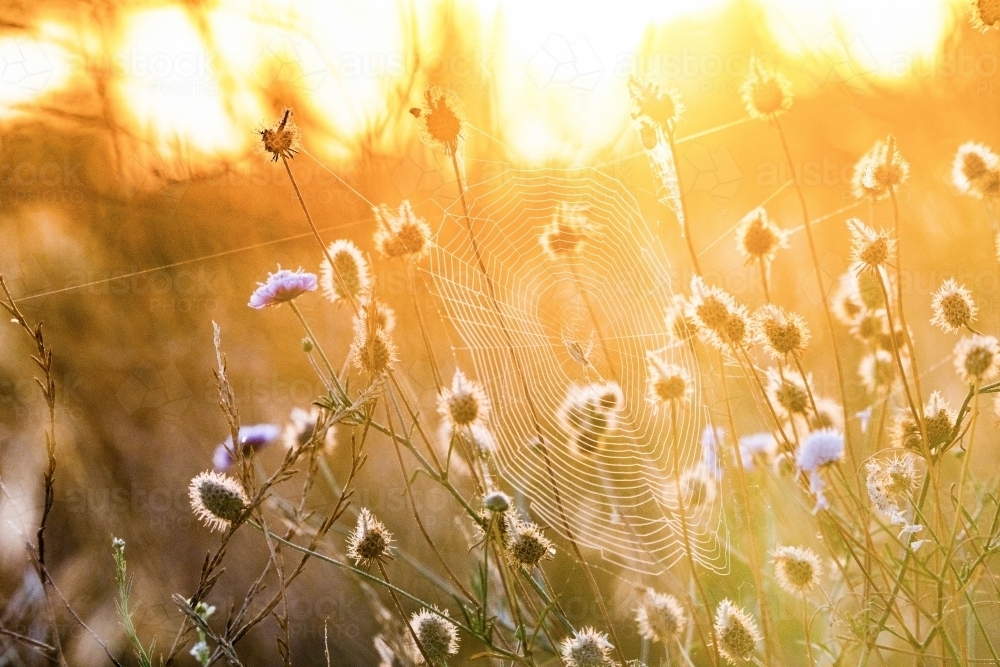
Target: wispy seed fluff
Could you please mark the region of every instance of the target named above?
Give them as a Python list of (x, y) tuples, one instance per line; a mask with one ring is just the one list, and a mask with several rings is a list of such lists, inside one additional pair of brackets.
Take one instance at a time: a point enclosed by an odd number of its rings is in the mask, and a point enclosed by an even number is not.
[(962, 338), (955, 346), (954, 353), (956, 370), (960, 378), (968, 384), (980, 383), (991, 379), (996, 375), (998, 368), (998, 355), (1000, 355), (1000, 346), (994, 336), (976, 335)]
[(752, 58), (749, 63), (748, 75), (741, 86), (741, 92), (744, 105), (748, 113), (752, 118), (769, 119), (788, 111), (792, 105), (791, 83), (782, 75), (769, 70), (756, 58)]
[(330, 260), (325, 255), (321, 263), (321, 286), (325, 296), (332, 302), (358, 300), (364, 299), (371, 287), (371, 278), (368, 264), (361, 252), (351, 241), (342, 239), (330, 244), (327, 251)]
[(380, 322), (388, 323), (384, 312), (380, 312), (379, 305), (372, 306), (372, 301), (366, 301), (361, 306), (359, 316), (354, 319), (355, 336), (350, 349), (350, 357), (355, 367), (363, 371), (373, 378), (383, 375), (397, 360), (396, 347), (387, 329), (383, 328)]
[(590, 455), (596, 452), (617, 427), (618, 415), (624, 404), (624, 397), (620, 386), (612, 381), (605, 383), (593, 383), (583, 386), (575, 385), (570, 388), (556, 415), (559, 422), (570, 437), (572, 444), (579, 453)]
[(544, 251), (552, 260), (579, 255), (592, 231), (586, 215), (586, 210), (584, 206), (560, 202), (559, 206), (553, 216), (552, 220), (544, 229), (539, 240)]
[(693, 393), (693, 385), (690, 373), (684, 368), (678, 365), (666, 362), (660, 355), (650, 352), (647, 355), (647, 387), (646, 398), (648, 403), (656, 410), (660, 408), (674, 406), (689, 400)]
[(763, 207), (758, 207), (745, 216), (736, 229), (737, 249), (745, 256), (747, 265), (757, 262), (763, 262), (766, 267), (772, 262), (779, 248), (787, 247), (788, 232), (778, 227), (768, 215)]
[(682, 606), (674, 596), (658, 592), (650, 588), (640, 593), (638, 606), (635, 612), (635, 618), (640, 635), (647, 640), (667, 644), (674, 638), (683, 634), (687, 624), (687, 616)]
[(898, 150), (894, 136), (889, 135), (885, 141), (879, 140), (859, 162), (859, 170), (856, 170), (856, 177), (860, 178), (855, 188), (855, 193), (877, 199), (888, 195), (893, 188), (897, 187), (907, 180), (909, 173), (909, 165)]
[(774, 552), (772, 561), (775, 567), (776, 578), (780, 586), (786, 591), (793, 594), (802, 594), (808, 591), (818, 584), (822, 570), (821, 562), (817, 554), (807, 548), (792, 546), (778, 546)]
[(954, 160), (952, 170), (952, 181), (961, 194), (967, 194), (980, 199), (997, 197), (1000, 193), (1000, 158), (988, 147), (982, 144), (972, 142), (968, 142), (959, 147)]
[(562, 644), (561, 655), (563, 661), (567, 667), (607, 667), (613, 664), (610, 656), (613, 646), (609, 641), (606, 634), (597, 631), (591, 627), (587, 627), (575, 632), (572, 638), (565, 639)]
[(292, 111), (286, 108), (281, 117), (270, 126), (259, 130), (260, 139), (259, 150), (263, 151), (274, 163), (280, 159), (292, 159), (300, 147), (299, 131), (292, 118)]
[(373, 209), (377, 225), (374, 241), (377, 251), (386, 258), (410, 257), (416, 260), (426, 255), (430, 246), (431, 231), (425, 220), (415, 214), (408, 200), (404, 200), (400, 205), (397, 213), (393, 213), (385, 204)]
[(347, 555), (359, 565), (369, 567), (374, 563), (390, 557), (390, 549), (392, 536), (385, 526), (372, 515), (367, 508), (362, 508), (359, 514), (356, 526), (348, 538), (348, 544)]
[(846, 222), (851, 235), (852, 247), (852, 260), (866, 269), (876, 270), (892, 261), (896, 250), (896, 241), (890, 237), (888, 232), (884, 230), (877, 232), (857, 218), (851, 218)]
[(934, 316), (930, 323), (938, 326), (946, 332), (957, 332), (964, 328), (969, 328), (976, 317), (977, 309), (970, 292), (963, 286), (958, 285), (954, 279), (946, 279), (934, 294), (932, 300), (932, 309)]
[(488, 419), (490, 408), (490, 402), (481, 385), (476, 382), (469, 380), (461, 370), (456, 369), (451, 386), (443, 389), (438, 398), (438, 411), (455, 429), (469, 426), (484, 424)]
[(240, 483), (236, 480), (226, 475), (212, 471), (201, 473), (193, 478), (189, 486), (189, 496), (192, 508), (196, 516), (211, 530), (224, 531), (242, 515), (249, 503), (249, 499)]
[(887, 461), (871, 460), (866, 465), (867, 475), (866, 484), (870, 499), (881, 512), (888, 514), (897, 513), (908, 499), (918, 484), (917, 475), (913, 456), (904, 453)]
[[(455, 624), (442, 616), (448, 616), (447, 611), (430, 610), (425, 608), (411, 615), (410, 625), (426, 657), (432, 665), (443, 663), (449, 656), (457, 654), (459, 646), (458, 628)], [(423, 656), (417, 651), (418, 662), (423, 662)]]
[(545, 537), (541, 529), (536, 524), (524, 521), (516, 517), (510, 517), (506, 524), (506, 551), (509, 562), (514, 566), (529, 569), (537, 565), (544, 559), (553, 557), (555, 552), (552, 542)]
[(803, 318), (796, 314), (787, 312), (781, 307), (771, 304), (767, 304), (756, 310), (751, 320), (751, 329), (755, 338), (763, 343), (766, 350), (775, 358), (782, 358), (790, 354), (798, 354), (804, 349), (809, 339), (810, 334)]
[(715, 618), (715, 630), (718, 637), (719, 651), (723, 657), (733, 665), (750, 659), (758, 643), (762, 638), (755, 620), (742, 609), (738, 607), (726, 598), (717, 607)]
[(973, 26), (979, 31), (984, 32), (990, 29), (1000, 29), (1000, 3), (996, 0), (970, 0), (969, 4), (970, 14), (970, 20)]

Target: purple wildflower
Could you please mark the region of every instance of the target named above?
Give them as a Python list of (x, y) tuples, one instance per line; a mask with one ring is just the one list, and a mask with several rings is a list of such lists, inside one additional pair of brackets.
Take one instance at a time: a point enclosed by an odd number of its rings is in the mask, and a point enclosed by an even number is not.
[[(252, 450), (259, 450), (276, 440), (281, 433), (281, 427), (275, 424), (264, 423), (260, 424), (240, 427), (239, 438), (244, 455), (248, 454)], [(218, 471), (227, 471), (234, 463), (232, 437), (230, 436), (225, 442), (218, 445), (213, 456), (213, 466)]]
[(276, 273), (269, 273), (268, 279), (257, 288), (251, 296), (248, 305), (253, 308), (260, 309), (290, 301), (307, 291), (316, 291), (318, 282), (317, 275), (299, 270), (293, 271), (279, 268)]

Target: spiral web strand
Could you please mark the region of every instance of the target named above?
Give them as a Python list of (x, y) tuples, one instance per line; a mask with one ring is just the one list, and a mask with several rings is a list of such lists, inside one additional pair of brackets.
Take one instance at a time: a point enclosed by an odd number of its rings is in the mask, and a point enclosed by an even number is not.
[[(468, 198), (472, 222), (496, 300), (475, 256), (459, 203), (448, 205), (428, 266), (432, 287), (461, 342), (455, 349), (460, 365), (482, 383), (494, 403), (489, 425), (498, 439), (493, 461), (502, 478), (526, 497), (536, 519), (563, 534), (566, 522), (579, 544), (599, 551), (606, 560), (642, 574), (659, 574), (683, 556), (684, 543), (673, 468), (676, 455), (682, 472), (701, 461), (700, 430), (703, 421), (698, 365), (688, 346), (672, 343), (663, 316), (672, 296), (669, 264), (665, 252), (641, 216), (637, 203), (619, 182), (598, 170), (512, 169), (503, 166), (495, 176), (469, 187)], [(617, 381), (625, 399), (610, 434), (591, 434), (599, 444), (593, 451), (579, 447), (556, 416), (571, 387)], [(645, 401), (648, 351), (687, 369), (695, 381), (692, 402), (680, 410), (675, 427), (665, 409), (657, 411)], [(685, 510), (693, 556), (704, 565), (717, 570), (726, 567), (724, 514), (718, 501)], [(554, 258), (544, 252), (539, 236), (561, 208), (568, 205), (585, 216), (591, 229), (579, 255)]]

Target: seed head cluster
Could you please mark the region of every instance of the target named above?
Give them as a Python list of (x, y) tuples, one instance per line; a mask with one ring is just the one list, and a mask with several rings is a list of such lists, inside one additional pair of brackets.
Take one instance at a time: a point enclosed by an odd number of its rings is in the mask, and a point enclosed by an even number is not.
[(967, 384), (977, 384), (991, 379), (996, 375), (1000, 361), (1000, 345), (995, 337), (976, 334), (961, 339), (954, 348), (954, 353), (956, 370), (960, 378)]
[(552, 542), (545, 537), (541, 530), (536, 524), (522, 520), (516, 517), (509, 517), (506, 523), (506, 551), (509, 562), (513, 565), (527, 570), (536, 566), (544, 559), (553, 557), (555, 552)]
[(467, 124), (463, 104), (454, 91), (432, 86), (424, 92), (424, 107), (411, 109), (411, 114), (416, 118), (419, 136), (426, 145), (441, 151), (450, 156), (457, 152)]
[(685, 108), (680, 99), (680, 92), (673, 89), (661, 89), (658, 85), (631, 75), (627, 83), (632, 105), (632, 119), (643, 121), (652, 127), (659, 128), (666, 132), (671, 131), (682, 115)]
[(693, 393), (693, 382), (690, 374), (684, 367), (667, 362), (659, 355), (652, 353), (647, 353), (647, 402), (655, 409), (667, 406), (673, 406), (690, 400)]
[(757, 309), (751, 319), (751, 330), (754, 338), (762, 342), (766, 350), (775, 358), (783, 358), (791, 354), (798, 354), (803, 351), (809, 339), (810, 334), (803, 318), (796, 314), (786, 312), (782, 307), (771, 304), (767, 304)]

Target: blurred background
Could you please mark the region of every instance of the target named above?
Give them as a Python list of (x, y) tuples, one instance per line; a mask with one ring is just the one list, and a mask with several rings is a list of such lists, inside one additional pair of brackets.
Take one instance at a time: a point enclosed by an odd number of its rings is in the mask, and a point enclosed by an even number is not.
[[(285, 424), (293, 407), (306, 407), (323, 390), (300, 351), (301, 332), (286, 311), (247, 309), (249, 292), (278, 265), (316, 271), (320, 260), (285, 172), (256, 151), (257, 130), (291, 107), (306, 149), (292, 162), (304, 196), (326, 239), (349, 238), (370, 253), (375, 225), (366, 199), (393, 207), (408, 198), (434, 229), (456, 195), (450, 165), (421, 144), (410, 113), (429, 83), (451, 88), (462, 98), (472, 127), (465, 148), (470, 186), (488, 180), (510, 166), (542, 170), (594, 165), (635, 195), (684, 279), (688, 264), (675, 219), (656, 202), (646, 160), (630, 121), (626, 79), (632, 73), (680, 90), (687, 109), (679, 128), (678, 166), (706, 276), (747, 304), (761, 301), (759, 281), (736, 252), (731, 230), (743, 215), (769, 197), (770, 215), (788, 229), (802, 224), (790, 178), (801, 178), (813, 217), (832, 215), (816, 225), (828, 286), (848, 264), (847, 215), (889, 225), (888, 210), (855, 204), (849, 187), (855, 161), (877, 140), (892, 132), (913, 169), (901, 193), (909, 320), (929, 378), (951, 378), (950, 342), (927, 326), (931, 291), (951, 275), (974, 291), (985, 328), (996, 327), (998, 278), (988, 218), (981, 202), (958, 196), (949, 178), (956, 147), (969, 140), (1000, 148), (1000, 45), (996, 30), (981, 34), (970, 25), (966, 2), (943, 0), (688, 0), (604, 3), (210, 0), (163, 2), (7, 1), (0, 10), (0, 271), (30, 318), (43, 319), (57, 358), (59, 463), (48, 549), (53, 576), (88, 625), (124, 652), (113, 603), (112, 536), (126, 539), (142, 636), (168, 647), (180, 617), (169, 595), (193, 590), (204, 555), (218, 540), (191, 518), (186, 488), (228, 432), (214, 392), (211, 321), (219, 322), (243, 421)], [(0, 507), (0, 591), (6, 624), (37, 603), (39, 590), (23, 549), (40, 516), (44, 413), (23, 334), (12, 326), (0, 328), (0, 473), (6, 492)], [(316, 564), (292, 592), (293, 655), (302, 665), (319, 662), (325, 620), (336, 665), (376, 665), (371, 612), (358, 584)], [(747, 118), (738, 93), (752, 55), (783, 72), (793, 83), (796, 103), (783, 121), (797, 164), (791, 173), (773, 128)], [(401, 367), (416, 401), (432, 406), (433, 386), (402, 269), (375, 260), (382, 295), (398, 312)], [(805, 240), (797, 233), (772, 273), (776, 301), (807, 316), (819, 350), (828, 336), (803, 256)], [(396, 469), (374, 459), (361, 476), (357, 498), (392, 526), (407, 516)], [(267, 554), (245, 533), (230, 547), (229, 568), (212, 601), (223, 609), (245, 591)], [(313, 295), (301, 305), (340, 361), (350, 341), (350, 314)], [(274, 627), (266, 624), (240, 644), (250, 664), (275, 664)], [(101, 648), (79, 631), (68, 642), (72, 665), (101, 663)], [(836, 385), (829, 358), (808, 359), (819, 386)], [(0, 665), (28, 659), (1, 639)], [(447, 506), (429, 485), (418, 492), (431, 508)], [(417, 289), (425, 313), (441, 312), (430, 293)], [(452, 525), (443, 512), (428, 528), (443, 535)], [(399, 530), (400, 543), (422, 556), (420, 542)], [(261, 453), (266, 466), (280, 459), (278, 447)]]

